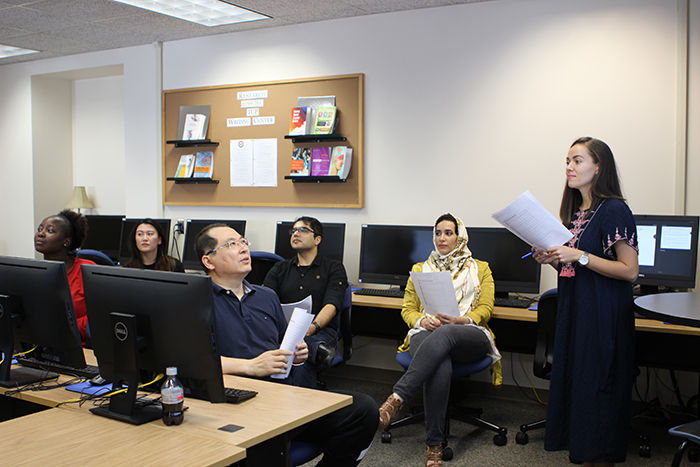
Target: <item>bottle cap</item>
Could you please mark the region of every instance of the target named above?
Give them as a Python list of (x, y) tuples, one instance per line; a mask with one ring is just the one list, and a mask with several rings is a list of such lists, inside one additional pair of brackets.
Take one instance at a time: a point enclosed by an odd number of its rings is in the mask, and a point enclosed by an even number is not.
[(172, 376), (177, 375), (177, 367), (167, 367), (166, 370), (166, 375), (168, 376)]

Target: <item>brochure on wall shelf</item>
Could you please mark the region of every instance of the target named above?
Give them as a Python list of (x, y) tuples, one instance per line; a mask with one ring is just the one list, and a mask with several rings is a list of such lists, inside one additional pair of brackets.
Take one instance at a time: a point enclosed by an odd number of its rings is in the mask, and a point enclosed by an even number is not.
[(337, 146), (333, 147), (332, 146), (331, 159), (328, 175), (333, 176), (337, 176), (342, 179), (346, 179), (350, 169), (352, 154), (352, 149), (345, 146)]
[(297, 107), (308, 107), (310, 109), (307, 115), (307, 122), (306, 134), (313, 134), (313, 127), (316, 116), (316, 112), (319, 107), (336, 107), (336, 96), (308, 96), (306, 97), (297, 97)]
[(195, 157), (193, 153), (188, 155), (182, 155), (179, 162), (175, 175), (175, 178), (191, 178), (193, 173)]
[(332, 134), (334, 130), (336, 121), (336, 106), (324, 106), (317, 109), (316, 108), (313, 134)]
[(308, 118), (311, 108), (309, 107), (293, 107), (292, 110), (290, 125), (289, 135), (303, 135), (307, 134), (307, 129), (311, 121)]
[(314, 147), (312, 150), (311, 173), (311, 176), (325, 176), (329, 174), (330, 166), (330, 159), (331, 147)]
[(185, 126), (182, 137), (182, 140), (200, 140), (204, 139), (204, 127), (206, 120), (206, 116), (199, 114), (186, 114), (185, 119)]
[(294, 148), (292, 154), (290, 176), (308, 176), (310, 173), (312, 150), (311, 148)]
[(530, 192), (526, 191), (512, 203), (503, 209), (492, 214), (493, 218), (514, 234), (530, 245), (540, 249), (563, 245), (573, 237), (570, 231), (545, 208)]
[(178, 137), (182, 140), (202, 140), (206, 138), (210, 116), (210, 105), (203, 105), (201, 106), (181, 106), (180, 110), (178, 130)]
[(200, 151), (196, 153), (196, 157), (194, 169), (194, 178), (212, 178), (213, 174), (213, 158), (214, 156), (213, 151)]

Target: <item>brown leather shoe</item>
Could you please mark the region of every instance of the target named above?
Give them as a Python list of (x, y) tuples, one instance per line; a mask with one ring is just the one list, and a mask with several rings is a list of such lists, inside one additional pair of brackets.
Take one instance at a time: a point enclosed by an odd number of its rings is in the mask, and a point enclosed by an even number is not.
[(443, 451), (442, 444), (435, 446), (427, 446), (427, 450), (426, 467), (443, 467), (442, 457)]
[(378, 431), (382, 431), (387, 428), (401, 407), (402, 403), (399, 398), (392, 394), (382, 405), (379, 409), (380, 421), (378, 427)]

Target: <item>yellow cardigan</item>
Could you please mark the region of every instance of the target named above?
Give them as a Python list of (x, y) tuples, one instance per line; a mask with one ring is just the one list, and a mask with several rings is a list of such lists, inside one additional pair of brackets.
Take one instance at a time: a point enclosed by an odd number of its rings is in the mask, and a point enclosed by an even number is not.
[[(495, 336), (487, 324), (492, 316), (494, 303), (495, 287), (491, 271), (487, 262), (474, 259), (478, 266), (478, 274), (481, 290), (478, 306), (472, 311), (466, 315), (472, 319), (477, 326), (481, 326), (488, 329), (495, 342)], [(419, 320), (424, 317), (422, 304), (421, 304), (412, 281), (409, 277), (405, 292), (401, 314), (403, 319), (411, 330), (414, 328)], [(493, 386), (500, 386), (502, 383), (502, 365), (500, 360), (493, 364), (491, 371)], [(403, 344), (399, 347), (397, 352), (401, 352), (409, 350), (409, 339), (407, 335)], [(412, 272), (423, 272), (423, 262), (414, 264), (412, 268)]]

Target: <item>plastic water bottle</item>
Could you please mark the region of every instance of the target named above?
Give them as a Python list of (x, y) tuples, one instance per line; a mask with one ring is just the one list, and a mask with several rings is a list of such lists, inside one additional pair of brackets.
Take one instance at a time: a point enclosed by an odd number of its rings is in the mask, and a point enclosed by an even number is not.
[(165, 425), (178, 425), (182, 423), (184, 419), (184, 413), (183, 409), (184, 401), (184, 393), (182, 385), (176, 378), (177, 372), (177, 367), (167, 367), (166, 372), (167, 378), (161, 388), (161, 401), (163, 409), (162, 419)]

